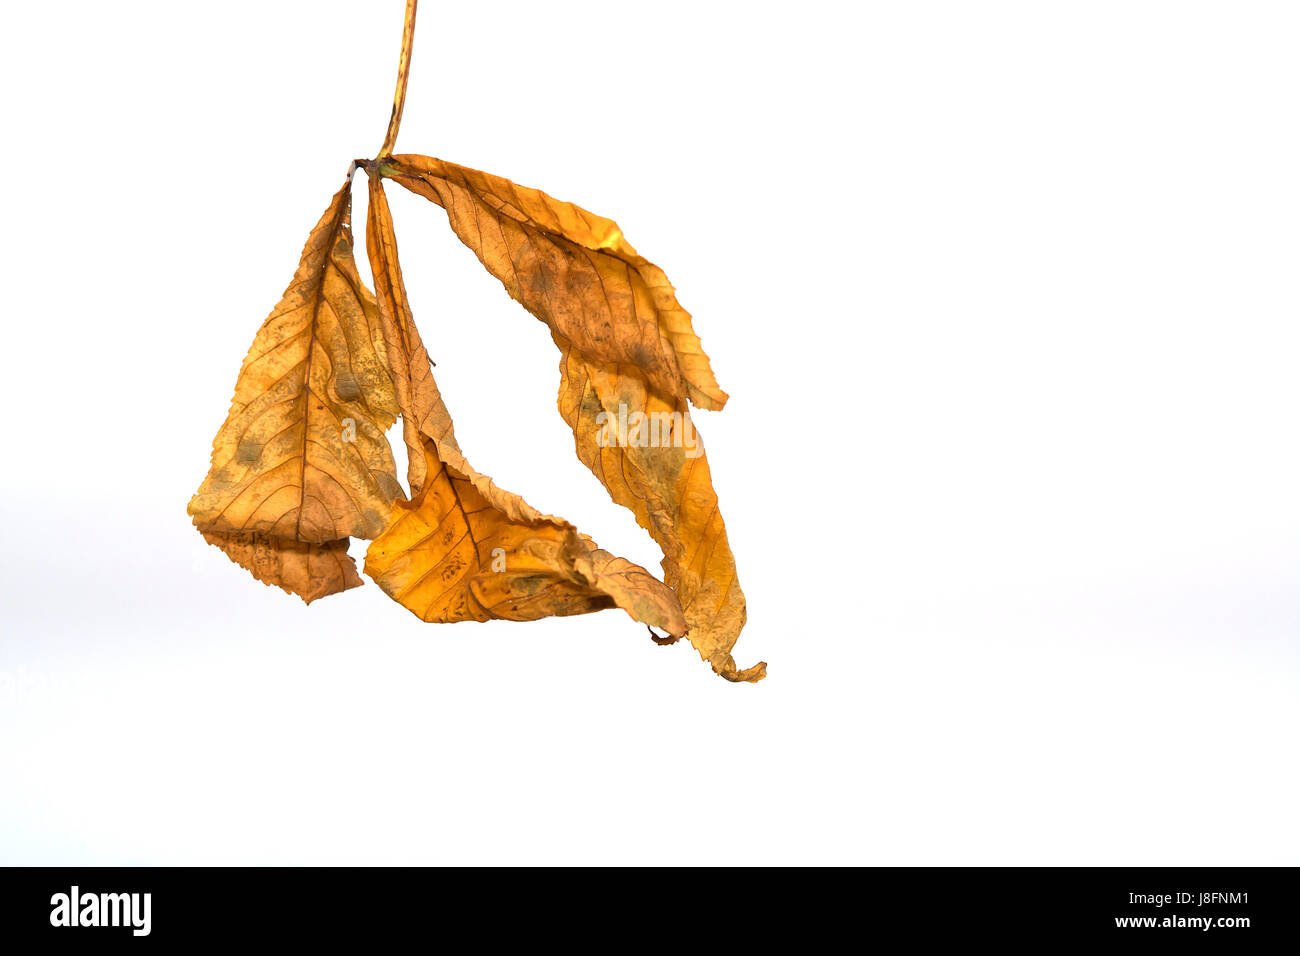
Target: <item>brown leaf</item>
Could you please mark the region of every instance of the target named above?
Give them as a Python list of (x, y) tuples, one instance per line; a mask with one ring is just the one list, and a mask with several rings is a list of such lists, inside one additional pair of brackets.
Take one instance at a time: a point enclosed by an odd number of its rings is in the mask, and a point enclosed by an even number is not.
[(721, 410), (728, 396), (719, 388), (702, 345), (664, 272), (636, 252), (613, 221), (490, 174), (419, 155), (398, 155), (382, 173), (446, 209), (452, 230), (522, 305), (590, 358), (603, 363), (628, 365), (638, 369), (659, 392), (706, 409)]
[(598, 363), (587, 357), (558, 334), (553, 336), (562, 353), (559, 409), (574, 432), (577, 454), (608, 490), (614, 501), (630, 509), (663, 550), (665, 579), (677, 595), (689, 627), (687, 638), (718, 674), (732, 681), (758, 681), (766, 675), (765, 662), (739, 671), (731, 652), (746, 621), (746, 607), (701, 440), (687, 411), (678, 411), (672, 401), (656, 393), (644, 376), (634, 369)]
[(564, 520), (542, 514), (471, 469), (457, 450), (424, 436), (428, 483), (411, 501), (395, 504), (392, 523), (368, 548), (365, 569), (387, 594), (427, 622), (502, 619), (521, 621), (583, 613), (619, 606), (635, 619), (680, 636), (687, 627), (673, 592), (642, 568), (600, 550)]
[(375, 282), (380, 324), (392, 368), (396, 399), (403, 419), (404, 438), (408, 452), (408, 481), (413, 496), (423, 487), (426, 476), (422, 434), (456, 448), (452, 422), (432, 375), (431, 363), (414, 322), (404, 286), (390, 209), (379, 177), (370, 177), (369, 198), (366, 239), (367, 252)]
[(205, 540), (223, 550), (230, 559), (252, 573), (256, 579), (302, 598), (308, 604), (318, 598), (359, 586), (363, 583), (347, 550), (348, 539), (316, 544), (252, 533), (225, 534), (217, 533), (203, 533)]
[[(393, 112), (377, 159), (353, 161), (347, 180), (308, 238), (293, 282), (258, 333), (241, 369), (230, 413), (214, 441), (211, 469), (188, 508), (202, 535), (260, 580), (311, 600), (361, 584), (347, 549), (349, 536), (372, 537), (365, 568), (387, 593), (426, 621), (530, 620), (617, 607), (650, 626), (653, 640), (667, 644), (686, 634), (716, 672), (733, 681), (757, 681), (765, 675), (765, 663), (740, 671), (730, 653), (745, 622), (745, 601), (689, 406), (720, 410), (726, 402), (690, 320), (663, 271), (636, 252), (613, 221), (499, 177), (419, 155), (393, 156), (409, 76), (417, 0), (407, 0)], [(404, 290), (392, 220), (381, 182), (386, 176), (443, 207), (453, 230), (516, 300), (547, 324), (563, 355), (559, 409), (573, 430), (579, 456), (661, 545), (668, 586), (638, 566), (600, 549), (565, 520), (541, 513), (472, 469), (461, 452)], [(371, 179), (366, 246), (377, 286), (374, 297), (361, 284), (352, 252), (350, 185), (358, 165)], [(403, 500), (385, 431), (401, 414), (412, 500)]]
[[(452, 230), (524, 306), (549, 325), (563, 355), (560, 411), (574, 432), (578, 455), (605, 485), (614, 501), (629, 508), (661, 547), (666, 581), (675, 591), (689, 626), (688, 639), (719, 674), (731, 680), (756, 681), (765, 676), (765, 662), (740, 671), (730, 653), (746, 620), (746, 608), (703, 449), (689, 417), (687, 401), (705, 409), (721, 409), (728, 396), (718, 388), (708, 360), (664, 273), (635, 252), (613, 221), (496, 176), (423, 156), (399, 155), (381, 172), (446, 209)], [(599, 445), (603, 421), (620, 422), (620, 416), (674, 422), (667, 442)]]
[(498, 618), (522, 620), (581, 613), (618, 606), (638, 620), (681, 636), (686, 625), (673, 592), (642, 568), (599, 549), (566, 521), (536, 511), (518, 496), (504, 491), (470, 467), (455, 442), (451, 419), (434, 380), (406, 298), (389, 209), (379, 177), (373, 177), (367, 227), (367, 248), (375, 278), (378, 302), (411, 461), (412, 501), (396, 503), (388, 528), (367, 548), (366, 571), (389, 595), (424, 620), (441, 622)]
[[(345, 552), (347, 536), (373, 537), (384, 529), (394, 499), (402, 494), (384, 430), (394, 422), (397, 409), (374, 297), (361, 284), (352, 252), (350, 176), (307, 239), (295, 278), (259, 331), (241, 368), (229, 416), (214, 440), (211, 469), (188, 507), (195, 525), (232, 558), (259, 577), (309, 599), (361, 583)], [(337, 572), (321, 570), (346, 562)]]

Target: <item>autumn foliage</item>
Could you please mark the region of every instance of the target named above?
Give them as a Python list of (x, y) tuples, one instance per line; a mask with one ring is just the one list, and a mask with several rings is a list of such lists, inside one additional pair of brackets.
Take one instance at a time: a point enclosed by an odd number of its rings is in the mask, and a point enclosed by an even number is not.
[[(259, 330), (239, 372), (230, 412), (214, 440), (211, 467), (188, 509), (203, 537), (264, 582), (311, 601), (363, 584), (346, 546), (352, 536), (370, 540), (363, 569), (389, 596), (426, 622), (532, 620), (618, 607), (671, 642), (685, 636), (717, 673), (732, 681), (757, 681), (765, 675), (765, 663), (739, 670), (731, 654), (746, 618), (745, 600), (690, 407), (718, 410), (726, 403), (695, 330), (663, 271), (636, 252), (613, 221), (493, 175), (421, 155), (392, 155), (405, 97), (417, 3), (408, 0), (396, 99), (382, 150), (374, 160), (356, 161), (307, 240), (292, 282)], [(560, 413), (573, 432), (577, 455), (619, 504), (630, 510), (663, 551), (663, 579), (600, 548), (564, 519), (543, 513), (473, 469), (460, 448), (407, 299), (385, 187), (388, 179), (442, 207), (452, 230), (517, 302), (547, 325), (561, 356)], [(363, 286), (354, 257), (351, 184), (359, 167), (370, 181), (364, 241), (376, 291)], [(401, 417), (410, 497), (403, 490), (385, 431)], [(627, 440), (628, 412), (662, 430), (655, 441)]]

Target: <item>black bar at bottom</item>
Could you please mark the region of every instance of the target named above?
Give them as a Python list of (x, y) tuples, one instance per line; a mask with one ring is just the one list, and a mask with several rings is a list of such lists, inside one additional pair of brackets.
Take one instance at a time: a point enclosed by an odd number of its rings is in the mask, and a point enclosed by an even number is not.
[(480, 942), (498, 944), (514, 936), (535, 944), (564, 945), (569, 941), (616, 947), (629, 943), (660, 945), (726, 945), (783, 931), (808, 945), (849, 935), (856, 943), (899, 938), (912, 942), (1054, 942), (1209, 944), (1237, 950), (1261, 943), (1292, 945), (1300, 936), (1295, 869), (1017, 869), (635, 870), (589, 871), (279, 868), (10, 868), (0, 871), (0, 940), (10, 953), (14, 942), (147, 945), (271, 941), (379, 945), (414, 940), (450, 943), (463, 933)]

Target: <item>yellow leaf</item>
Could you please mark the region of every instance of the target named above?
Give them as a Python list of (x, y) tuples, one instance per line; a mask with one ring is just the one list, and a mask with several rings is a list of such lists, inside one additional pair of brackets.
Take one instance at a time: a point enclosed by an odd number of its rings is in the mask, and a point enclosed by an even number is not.
[(614, 222), (530, 188), (517, 186), (507, 179), (424, 156), (398, 155), (381, 172), (446, 209), (451, 228), (518, 302), (586, 355), (602, 363), (627, 365), (638, 369), (659, 392), (708, 410), (722, 409), (728, 397), (719, 387), (687, 312), (682, 309), (664, 272), (635, 251)]
[(387, 594), (427, 622), (503, 619), (521, 621), (589, 612), (619, 606), (635, 619), (680, 636), (687, 629), (676, 599), (667, 587), (643, 569), (599, 549), (564, 520), (542, 514), (471, 469), (457, 450), (424, 436), (427, 484), (411, 501), (395, 503), (391, 525), (368, 546), (365, 569)]
[[(444, 208), (453, 231), (520, 303), (549, 326), (563, 355), (559, 406), (574, 433), (578, 455), (605, 485), (614, 501), (630, 509), (663, 550), (665, 578), (677, 596), (689, 627), (688, 639), (715, 671), (730, 680), (755, 681), (766, 675), (765, 662), (741, 671), (730, 654), (746, 621), (746, 607), (703, 448), (689, 415), (688, 404), (719, 410), (725, 402), (691, 323), (662, 270), (637, 254), (613, 221), (500, 177), (422, 156), (398, 155), (380, 172)], [(640, 416), (647, 435), (620, 435), (609, 426)], [(666, 421), (666, 441), (647, 433)]]
[[(360, 583), (346, 553), (347, 536), (373, 537), (384, 529), (393, 501), (402, 494), (384, 430), (394, 422), (397, 410), (375, 299), (361, 283), (352, 252), (350, 176), (307, 239), (295, 278), (259, 331), (242, 366), (228, 418), (214, 440), (211, 469), (188, 507), (195, 526), (236, 561), (261, 578), (309, 599)], [(347, 562), (348, 570), (323, 575), (318, 568)]]
[(223, 550), (231, 560), (248, 570), (258, 580), (299, 596), (308, 604), (318, 598), (359, 586), (363, 583), (347, 550), (348, 539), (316, 544), (252, 533), (227, 534), (204, 533), (205, 540)]
[(666, 583), (672, 587), (684, 611), (690, 642), (719, 675), (734, 681), (758, 681), (766, 675), (765, 662), (739, 671), (731, 652), (746, 621), (746, 607), (700, 437), (688, 413), (654, 391), (637, 370), (598, 363), (585, 356), (560, 335), (553, 336), (562, 353), (559, 410), (574, 432), (578, 457), (591, 469), (617, 503), (629, 508), (661, 547)]
[(431, 363), (412, 316), (403, 281), (390, 209), (379, 177), (369, 179), (369, 200), (366, 237), (367, 252), (376, 286), (379, 320), (391, 365), (397, 403), (403, 418), (404, 439), (408, 449), (408, 481), (413, 496), (423, 487), (425, 479), (425, 458), (421, 435), (427, 435), (452, 447), (457, 447), (451, 420), (431, 372)]
[[(394, 106), (378, 158), (354, 161), (345, 184), (308, 237), (294, 280), (260, 330), (242, 366), (228, 418), (214, 440), (211, 469), (188, 507), (194, 523), (207, 539), (259, 579), (310, 601), (361, 584), (347, 549), (349, 536), (370, 537), (365, 568), (386, 593), (426, 621), (530, 620), (620, 607), (634, 619), (666, 631), (665, 644), (685, 635), (715, 671), (733, 682), (763, 679), (765, 662), (740, 670), (731, 653), (745, 622), (746, 608), (709, 471), (689, 408), (719, 410), (726, 402), (690, 320), (663, 271), (636, 252), (613, 221), (496, 176), (419, 155), (393, 156), (409, 77), (417, 0), (407, 0)], [(391, 178), (444, 208), (451, 228), (516, 300), (548, 326), (562, 354), (559, 407), (574, 433), (578, 455), (662, 547), (667, 585), (636, 565), (602, 550), (565, 520), (541, 513), (472, 469), (460, 449), (406, 296), (383, 178)], [(377, 285), (373, 296), (361, 283), (353, 256), (350, 186), (355, 168), (365, 167), (371, 184), (366, 247)], [(401, 415), (412, 499), (403, 499), (385, 430)]]
[(635, 619), (680, 637), (686, 625), (673, 592), (642, 568), (601, 550), (564, 520), (542, 514), (470, 467), (455, 441), (451, 418), (437, 388), (406, 297), (389, 208), (378, 176), (372, 179), (367, 227), (367, 248), (375, 278), (379, 308), (410, 457), (411, 500), (394, 505), (390, 526), (368, 547), (365, 570), (384, 591), (423, 620), (442, 622), (491, 619), (530, 620), (621, 607)]

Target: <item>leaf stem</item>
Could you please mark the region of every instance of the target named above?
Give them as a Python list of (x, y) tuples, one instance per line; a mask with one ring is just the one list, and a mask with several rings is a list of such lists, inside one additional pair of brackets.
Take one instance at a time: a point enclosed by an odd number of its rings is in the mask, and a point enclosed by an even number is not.
[(383, 144), (376, 158), (382, 160), (391, 155), (400, 126), (409, 75), (417, 4), (419, 0), (407, 0), (405, 12), (398, 76), (392, 111)]

